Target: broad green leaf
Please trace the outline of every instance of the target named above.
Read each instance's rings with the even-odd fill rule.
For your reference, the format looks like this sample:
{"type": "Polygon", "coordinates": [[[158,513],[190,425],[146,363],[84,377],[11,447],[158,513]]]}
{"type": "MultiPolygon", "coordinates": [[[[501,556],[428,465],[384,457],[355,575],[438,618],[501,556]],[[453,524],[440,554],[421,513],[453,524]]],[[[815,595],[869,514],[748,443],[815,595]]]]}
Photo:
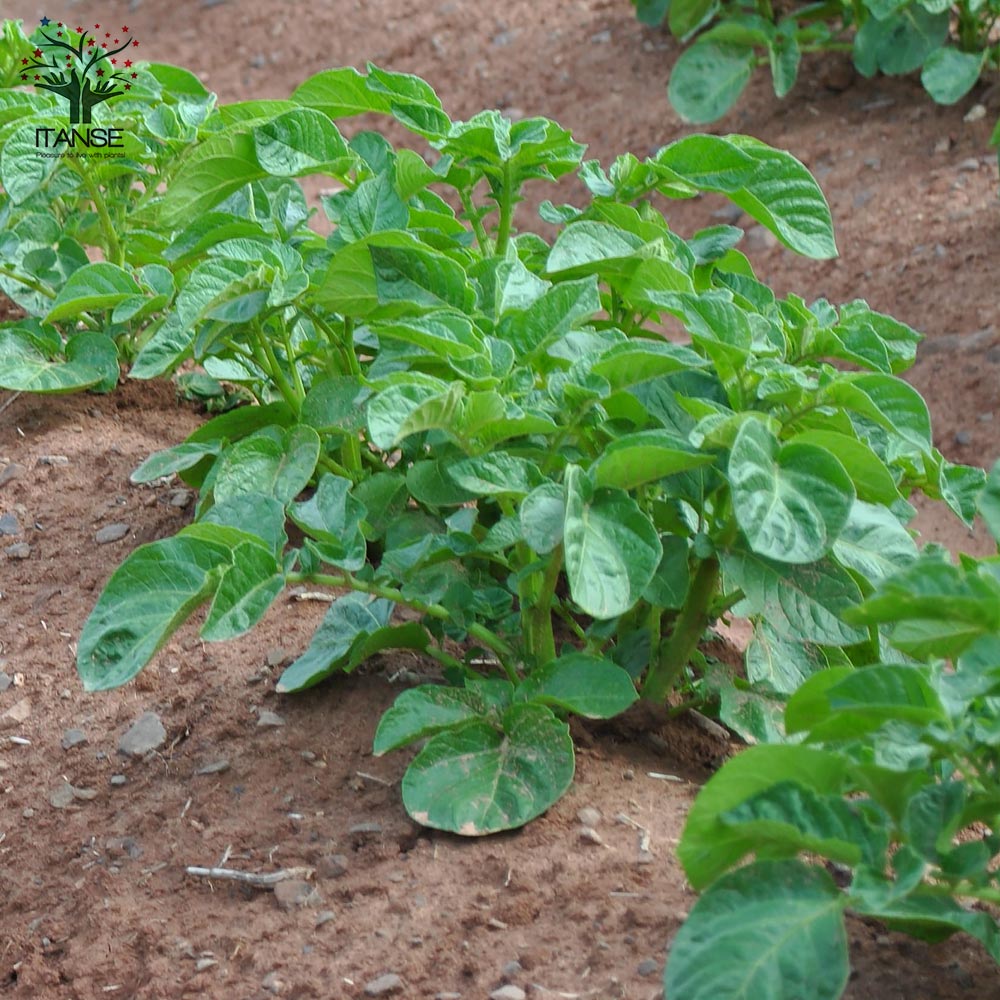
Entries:
{"type": "Polygon", "coordinates": [[[554,341],[582,325],[599,311],[601,306],[596,277],[591,276],[572,281],[562,281],[535,297],[522,308],[506,308],[506,301],[500,305],[505,309],[498,328],[499,337],[521,353],[528,354],[554,341]]]}
{"type": "Polygon", "coordinates": [[[398,340],[430,351],[442,359],[465,359],[487,354],[487,347],[485,341],[467,317],[457,312],[439,310],[420,317],[407,317],[372,325],[380,339],[398,340]]]}
{"type": "Polygon", "coordinates": [[[155,453],[147,458],[130,476],[130,482],[138,484],[146,483],[191,468],[208,456],[216,456],[220,451],[221,443],[217,440],[205,442],[186,442],[155,453]]]}
{"type": "Polygon", "coordinates": [[[570,466],[566,474],[566,513],[564,529],[565,561],[571,596],[584,612],[598,618],[611,618],[624,613],[634,606],[653,577],[662,557],[662,546],[654,525],[631,497],[622,490],[603,488],[594,491],[579,467],[570,466]]]}
{"type": "Polygon", "coordinates": [[[217,134],[192,147],[180,160],[163,197],[154,203],[156,216],[160,224],[168,229],[178,229],[192,219],[215,207],[246,184],[267,176],[257,159],[254,140],[250,133],[225,131],[217,134]]]}
{"type": "Polygon", "coordinates": [[[30,122],[16,128],[3,143],[0,149],[0,184],[13,203],[19,205],[44,186],[61,162],[57,157],[42,157],[36,145],[37,129],[47,127],[66,129],[66,120],[51,118],[33,118],[30,122]]]}
{"type": "Polygon", "coordinates": [[[673,940],[664,979],[665,995],[677,1000],[838,1000],[847,984],[849,972],[847,938],[843,916],[847,902],[825,870],[792,861],[758,861],[719,880],[699,900],[673,940]]]}
{"type": "MultiPolygon", "coordinates": [[[[357,592],[351,592],[333,602],[305,652],[286,668],[279,679],[276,688],[279,693],[295,692],[313,686],[337,670],[349,672],[361,662],[350,655],[358,644],[363,644],[369,637],[380,635],[389,640],[394,633],[399,640],[399,647],[405,647],[418,639],[406,626],[396,629],[389,628],[388,624],[394,607],[392,602],[380,599],[376,600],[357,592]]],[[[426,633],[417,626],[424,639],[422,648],[426,648],[426,633]]]]}
{"type": "Polygon", "coordinates": [[[435,735],[411,763],[402,781],[403,802],[410,816],[419,824],[468,836],[479,836],[522,826],[549,808],[568,788],[574,772],[573,746],[568,727],[553,716],[549,708],[534,704],[514,704],[502,716],[502,730],[485,721],[473,720],[435,735]]]}
{"type": "Polygon", "coordinates": [[[718,8],[718,0],[671,0],[668,11],[668,22],[671,33],[677,38],[683,39],[707,21],[718,8]]]}
{"type": "Polygon", "coordinates": [[[655,607],[667,609],[679,609],[683,607],[687,596],[690,584],[689,547],[687,539],[676,535],[668,535],[661,538],[663,553],[659,565],[650,582],[643,591],[642,599],[655,607]]]}
{"type": "Polygon", "coordinates": [[[841,564],[854,570],[873,582],[889,576],[912,563],[917,557],[918,551],[912,536],[886,507],[857,500],[853,505],[848,519],[833,548],[833,554],[841,564]]]}
{"type": "Polygon", "coordinates": [[[668,86],[668,96],[672,105],[686,121],[696,124],[709,123],[721,118],[737,101],[749,81],[755,61],[753,49],[710,41],[694,43],[682,52],[671,73],[668,86]]]}
{"type": "Polygon", "coordinates": [[[94,387],[108,392],[117,383],[119,372],[117,349],[111,339],[100,333],[84,332],[71,337],[65,344],[65,360],[51,360],[41,352],[29,333],[16,327],[0,329],[0,388],[33,393],[68,393],[94,387]]]}
{"type": "Polygon", "coordinates": [[[352,161],[345,141],[334,124],[325,114],[306,108],[300,108],[285,113],[253,129],[252,134],[257,161],[263,170],[275,177],[297,177],[315,173],[336,174],[351,167],[352,161]]]}
{"type": "Polygon", "coordinates": [[[504,495],[520,497],[529,494],[542,480],[542,475],[537,465],[528,459],[500,451],[487,455],[461,460],[448,466],[447,475],[463,489],[477,495],[504,495]]]}
{"type": "Polygon", "coordinates": [[[81,313],[96,310],[111,309],[130,296],[141,294],[141,288],[128,272],[114,264],[106,262],[96,262],[81,267],[72,274],[59,292],[44,322],[52,322],[79,318],[81,313]]]}
{"type": "Polygon", "coordinates": [[[641,23],[655,27],[661,24],[670,6],[670,0],[632,0],[636,10],[636,17],[641,23]]]}
{"type": "Polygon", "coordinates": [[[317,109],[333,119],[371,112],[389,113],[390,101],[387,95],[369,88],[366,77],[351,66],[323,71],[309,78],[293,91],[291,99],[301,105],[317,109]]]}
{"type": "Polygon", "coordinates": [[[941,48],[947,37],[950,11],[931,12],[922,3],[911,3],[881,19],[874,17],[867,18],[855,37],[855,62],[861,72],[869,76],[877,69],[889,75],[902,75],[919,69],[931,53],[941,48]]]}
{"type": "Polygon", "coordinates": [[[842,616],[861,601],[861,592],[847,571],[828,559],[809,564],[782,564],[746,550],[731,549],[720,553],[727,591],[742,590],[745,598],[734,610],[743,616],[761,615],[780,635],[794,640],[832,645],[848,645],[865,641],[867,633],[846,624],[842,616]]]}
{"type": "Polygon", "coordinates": [[[829,430],[807,430],[788,439],[788,443],[806,444],[822,448],[836,456],[853,483],[859,500],[881,505],[890,506],[901,497],[893,478],[885,464],[866,443],[845,433],[829,430]]]}
{"type": "Polygon", "coordinates": [[[406,230],[409,219],[409,213],[406,205],[397,193],[388,174],[380,174],[375,177],[366,179],[354,189],[344,203],[340,213],[335,239],[335,246],[360,239],[377,232],[392,230],[406,230]]]}
{"type": "Polygon", "coordinates": [[[747,420],[740,428],[729,457],[728,472],[736,518],[754,552],[786,563],[813,563],[829,551],[847,520],[855,499],[853,485],[842,465],[830,452],[812,445],[790,443],[782,446],[761,421],[747,420]]]}
{"type": "Polygon", "coordinates": [[[758,625],[746,650],[745,659],[747,678],[752,684],[763,684],[775,691],[785,694],[792,694],[812,675],[826,667],[826,662],[820,651],[813,645],[794,641],[780,635],[765,621],[758,625]]]}
{"type": "Polygon", "coordinates": [[[775,95],[780,98],[785,97],[794,85],[798,75],[802,52],[794,35],[790,36],[779,35],[775,42],[770,45],[768,50],[775,95]]]}
{"type": "Polygon", "coordinates": [[[863,861],[873,866],[884,863],[888,839],[861,810],[840,794],[823,794],[789,780],[771,786],[745,800],[719,817],[724,825],[739,828],[754,840],[757,854],[772,857],[793,857],[803,850],[853,867],[863,861]]]}
{"type": "Polygon", "coordinates": [[[215,592],[225,567],[230,564],[232,554],[228,544],[180,535],[143,545],[132,552],[110,578],[81,632],[77,656],[77,667],[86,691],[106,690],[122,685],[134,677],[196,608],[215,592]]]}
{"type": "Polygon", "coordinates": [[[924,454],[929,454],[932,448],[930,416],[925,402],[918,391],[900,379],[884,374],[862,374],[840,377],[822,391],[823,400],[838,404],[869,419],[924,454]]]}
{"type": "Polygon", "coordinates": [[[315,493],[307,501],[293,504],[288,509],[289,518],[309,536],[321,543],[319,550],[325,561],[349,571],[359,570],[366,562],[366,544],[360,526],[366,512],[363,506],[351,493],[352,482],[344,478],[327,473],[320,478],[315,493]]]}
{"type": "Polygon", "coordinates": [[[285,586],[285,579],[276,555],[254,537],[252,541],[241,542],[234,547],[231,554],[231,564],[224,569],[201,633],[202,638],[210,641],[225,640],[244,634],[257,624],[285,586]]]}
{"type": "Polygon", "coordinates": [[[784,745],[772,746],[761,745],[749,748],[730,760],[705,784],[691,808],[678,849],[678,856],[691,883],[696,889],[702,889],[756,848],[755,839],[746,832],[726,823],[723,818],[726,813],[760,793],[781,783],[791,782],[822,795],[840,794],[848,760],[840,754],[808,747],[784,745]]]}
{"type": "Polygon", "coordinates": [[[645,483],[654,482],[667,476],[713,462],[713,456],[694,450],[682,439],[660,430],[651,430],[622,436],[610,441],[591,468],[591,474],[595,485],[615,487],[629,491],[645,483]]]}
{"type": "Polygon", "coordinates": [[[921,75],[921,83],[936,103],[944,105],[954,104],[969,92],[978,80],[984,65],[986,52],[965,52],[949,47],[942,47],[932,52],[924,63],[921,75]]]}
{"type": "Polygon", "coordinates": [[[375,734],[373,752],[378,756],[472,720],[478,720],[488,713],[488,707],[481,695],[472,689],[448,687],[437,685],[422,685],[401,693],[390,708],[381,717],[375,734]]]}
{"type": "Polygon", "coordinates": [[[626,710],[637,698],[635,687],[627,672],[609,660],[583,653],[571,653],[560,657],[532,671],[515,691],[514,699],[549,705],[584,717],[603,719],[611,718],[626,710]]]}
{"type": "Polygon", "coordinates": [[[260,493],[243,493],[214,504],[199,517],[198,525],[217,525],[235,528],[254,536],[271,552],[279,557],[287,544],[285,506],[273,497],[260,493]]]}
{"type": "Polygon", "coordinates": [[[954,840],[962,825],[962,814],[967,798],[966,784],[958,779],[928,785],[920,789],[909,802],[903,817],[902,832],[909,846],[927,860],[935,862],[952,849],[954,840]]]}
{"type": "Polygon", "coordinates": [[[590,220],[571,223],[559,234],[546,262],[546,271],[550,274],[558,273],[579,278],[585,275],[602,273],[606,271],[610,262],[631,258],[644,243],[643,239],[617,226],[590,220]]]}
{"type": "Polygon", "coordinates": [[[709,362],[688,348],[662,340],[633,339],[626,342],[614,345],[600,356],[591,367],[592,373],[606,379],[614,390],[632,386],[669,374],[707,367],[709,362]]]}
{"type": "Polygon", "coordinates": [[[315,430],[307,425],[299,425],[284,431],[270,426],[258,431],[226,449],[217,462],[212,487],[216,502],[244,493],[256,492],[272,495],[282,503],[288,504],[303,490],[313,475],[320,452],[320,439],[315,430]]]}
{"type": "Polygon", "coordinates": [[[1000,547],[1000,460],[996,460],[988,475],[984,488],[978,499],[978,511],[993,537],[1000,547]]]}
{"type": "Polygon", "coordinates": [[[521,503],[519,513],[520,529],[525,541],[534,552],[546,555],[562,542],[566,517],[566,491],[564,486],[550,482],[544,482],[533,490],[521,503]]]}

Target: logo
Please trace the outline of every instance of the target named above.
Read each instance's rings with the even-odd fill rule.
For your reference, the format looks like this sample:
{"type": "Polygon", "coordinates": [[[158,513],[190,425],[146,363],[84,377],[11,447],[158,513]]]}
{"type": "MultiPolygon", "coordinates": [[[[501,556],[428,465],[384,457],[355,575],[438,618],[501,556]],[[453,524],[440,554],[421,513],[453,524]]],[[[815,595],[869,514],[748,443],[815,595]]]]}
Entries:
{"type": "Polygon", "coordinates": [[[122,95],[131,89],[138,76],[132,56],[139,43],[126,24],[116,27],[95,24],[92,29],[78,26],[73,29],[63,22],[54,22],[42,16],[39,28],[32,37],[34,48],[21,59],[21,81],[51,92],[68,102],[70,129],[36,128],[35,144],[37,149],[96,148],[121,148],[122,129],[91,127],[93,109],[100,104],[122,95]]]}

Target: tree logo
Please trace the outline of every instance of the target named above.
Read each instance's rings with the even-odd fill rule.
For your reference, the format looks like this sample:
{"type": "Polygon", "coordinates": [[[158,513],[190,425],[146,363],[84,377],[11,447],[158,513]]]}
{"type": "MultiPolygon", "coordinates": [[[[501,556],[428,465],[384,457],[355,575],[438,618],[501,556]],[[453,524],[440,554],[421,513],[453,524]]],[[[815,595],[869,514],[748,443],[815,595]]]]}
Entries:
{"type": "Polygon", "coordinates": [[[125,24],[115,31],[96,23],[91,30],[78,25],[74,32],[62,22],[54,23],[45,16],[35,37],[35,48],[21,60],[21,81],[56,94],[69,102],[71,126],[91,124],[93,107],[127,92],[138,77],[132,58],[120,58],[140,45],[125,24]]]}

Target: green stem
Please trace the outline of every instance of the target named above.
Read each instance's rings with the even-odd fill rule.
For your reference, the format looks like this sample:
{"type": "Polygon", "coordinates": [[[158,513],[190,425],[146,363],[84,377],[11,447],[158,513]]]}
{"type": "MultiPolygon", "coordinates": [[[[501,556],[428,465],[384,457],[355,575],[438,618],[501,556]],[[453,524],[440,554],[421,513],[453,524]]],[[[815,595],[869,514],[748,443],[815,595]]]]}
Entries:
{"type": "MultiPolygon", "coordinates": [[[[286,583],[291,584],[308,582],[332,588],[346,588],[399,603],[438,620],[446,621],[452,618],[451,613],[442,605],[404,596],[398,589],[359,579],[348,573],[340,575],[291,573],[286,575],[286,583]]],[[[505,641],[478,622],[465,627],[468,635],[493,652],[512,683],[517,684],[520,679],[513,665],[514,651],[505,641]]]]}
{"type": "Polygon", "coordinates": [[[464,213],[468,218],[481,252],[484,256],[492,256],[494,252],[493,245],[483,225],[479,212],[472,199],[471,190],[462,190],[459,194],[464,213]]]}
{"type": "Polygon", "coordinates": [[[278,361],[266,333],[260,329],[255,330],[254,344],[257,360],[263,370],[271,376],[285,400],[292,409],[296,416],[300,413],[303,396],[297,395],[295,389],[288,380],[278,361]]]}
{"type": "Polygon", "coordinates": [[[714,556],[700,563],[692,581],[685,604],[678,617],[670,637],[661,645],[658,659],[652,664],[640,694],[644,700],[663,703],[696,649],[709,623],[709,611],[718,586],[720,570],[718,560],[714,556]]]}
{"type": "Polygon", "coordinates": [[[291,370],[296,395],[300,400],[305,398],[305,390],[294,354],[290,333],[286,325],[282,333],[282,340],[289,366],[291,370]]]}
{"type": "Polygon", "coordinates": [[[93,202],[99,217],[106,244],[107,253],[111,262],[120,266],[124,265],[124,253],[116,232],[105,200],[99,186],[85,169],[73,160],[69,162],[81,178],[93,202]]]}
{"type": "Polygon", "coordinates": [[[354,482],[354,478],[348,470],[327,455],[321,455],[318,460],[317,464],[322,467],[340,477],[354,482]]]}
{"type": "Polygon", "coordinates": [[[529,578],[531,583],[527,606],[522,606],[522,616],[526,645],[535,666],[540,666],[556,658],[556,653],[552,621],[552,604],[556,587],[563,563],[563,549],[561,543],[551,554],[542,576],[540,583],[536,583],[533,577],[529,578]]]}
{"type": "Polygon", "coordinates": [[[7,264],[0,264],[0,270],[7,276],[28,288],[44,296],[49,299],[55,299],[56,293],[48,284],[30,276],[22,274],[14,269],[13,265],[7,264]]]}
{"type": "Polygon", "coordinates": [[[499,221],[496,240],[495,255],[503,257],[506,253],[510,235],[514,204],[511,180],[511,166],[509,161],[505,161],[503,169],[503,183],[498,201],[499,211],[499,221]]]}

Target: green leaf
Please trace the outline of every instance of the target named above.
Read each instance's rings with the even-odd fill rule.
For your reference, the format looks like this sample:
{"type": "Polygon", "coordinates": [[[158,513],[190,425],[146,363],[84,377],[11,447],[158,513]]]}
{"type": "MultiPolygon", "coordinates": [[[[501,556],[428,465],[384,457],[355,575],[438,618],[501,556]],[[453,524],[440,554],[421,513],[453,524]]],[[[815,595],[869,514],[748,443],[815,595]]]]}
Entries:
{"type": "Polygon", "coordinates": [[[66,128],[66,120],[43,118],[33,118],[30,122],[16,128],[6,139],[0,148],[0,184],[13,203],[19,205],[44,186],[61,162],[57,157],[42,157],[36,145],[37,129],[43,127],[66,128]]]}
{"type": "Polygon", "coordinates": [[[707,21],[718,8],[718,0],[672,0],[669,6],[668,15],[668,22],[671,33],[677,38],[682,39],[707,21]]]}
{"type": "Polygon", "coordinates": [[[965,52],[949,47],[943,47],[931,52],[924,63],[921,75],[921,83],[936,103],[944,105],[954,104],[968,93],[979,79],[986,59],[986,52],[965,52]]]}
{"type": "Polygon", "coordinates": [[[745,659],[747,678],[752,684],[763,684],[775,691],[785,694],[792,694],[812,675],[826,667],[826,662],[820,651],[813,645],[795,641],[781,636],[765,621],[758,625],[746,650],[745,659]]]}
{"type": "Polygon", "coordinates": [[[80,333],[69,339],[64,347],[66,361],[51,360],[40,350],[28,330],[16,327],[0,330],[0,388],[33,393],[68,393],[94,387],[107,392],[117,384],[119,371],[117,350],[113,341],[103,334],[91,332],[80,333]]]}
{"type": "Polygon", "coordinates": [[[322,543],[318,550],[326,562],[349,571],[357,571],[365,564],[367,556],[366,544],[360,526],[366,512],[364,507],[351,493],[352,483],[347,479],[327,473],[322,476],[312,497],[301,503],[291,504],[288,515],[306,534],[322,543]]]}
{"type": "Polygon", "coordinates": [[[422,685],[403,692],[397,697],[390,709],[383,714],[375,734],[373,752],[378,756],[470,721],[480,719],[488,713],[488,707],[480,693],[473,689],[448,687],[437,685],[422,685]]]}
{"type": "Polygon", "coordinates": [[[296,177],[320,173],[336,175],[350,167],[353,161],[345,141],[334,124],[325,114],[306,108],[289,111],[253,129],[252,133],[257,162],[264,171],[275,177],[296,177]]]}
{"type": "Polygon", "coordinates": [[[222,444],[217,440],[206,442],[186,442],[155,453],[147,458],[130,476],[130,482],[137,484],[143,484],[194,467],[206,457],[218,455],[222,444]]]}
{"type": "Polygon", "coordinates": [[[523,308],[507,308],[505,301],[501,305],[504,311],[498,330],[499,337],[523,354],[529,354],[558,339],[599,312],[601,305],[596,276],[591,276],[572,281],[561,281],[535,298],[523,308]]]}
{"type": "Polygon", "coordinates": [[[592,373],[606,379],[613,390],[630,387],[668,374],[707,367],[709,362],[688,348],[663,340],[646,340],[637,338],[613,346],[602,354],[591,366],[592,373]]]}
{"type": "Polygon", "coordinates": [[[978,499],[978,511],[993,537],[1000,547],[1000,460],[996,460],[988,475],[984,488],[978,499]]]}
{"type": "Polygon", "coordinates": [[[642,599],[652,605],[666,609],[682,609],[690,587],[689,548],[687,539],[676,535],[668,535],[661,538],[663,549],[663,555],[652,579],[643,591],[642,599]]]}
{"type": "Polygon", "coordinates": [[[785,97],[792,88],[797,78],[801,61],[801,50],[794,36],[779,35],[775,41],[769,46],[769,57],[775,95],[780,98],[785,97]]]}
{"type": "Polygon", "coordinates": [[[402,341],[430,351],[444,360],[466,359],[487,354],[487,346],[485,341],[467,317],[457,312],[438,310],[419,317],[408,317],[372,325],[381,340],[390,339],[402,341]]]}
{"type": "Polygon", "coordinates": [[[807,444],[822,448],[835,455],[844,468],[853,483],[859,500],[889,506],[901,498],[895,481],[885,464],[866,443],[845,433],[825,430],[808,430],[789,439],[789,443],[807,444]]]}
{"type": "Polygon", "coordinates": [[[753,48],[706,41],[696,43],[683,51],[671,72],[668,87],[668,96],[672,105],[685,120],[694,124],[709,123],[721,118],[737,101],[750,79],[755,61],[753,48]]]}
{"type": "Polygon", "coordinates": [[[571,653],[560,657],[534,670],[517,688],[514,696],[516,700],[545,704],[589,718],[605,719],[617,716],[637,700],[635,687],[628,673],[610,660],[582,653],[571,653]]]}
{"type": "Polygon", "coordinates": [[[685,440],[660,430],[651,430],[622,436],[610,441],[591,468],[591,474],[595,485],[621,488],[628,491],[646,483],[654,482],[667,476],[711,463],[714,456],[693,450],[685,440]]]}
{"type": "Polygon", "coordinates": [[[501,495],[520,497],[526,496],[540,483],[543,477],[537,465],[522,457],[499,451],[488,455],[460,460],[448,466],[447,474],[459,487],[476,495],[494,496],[501,495]]]}
{"type": "Polygon", "coordinates": [[[761,421],[748,419],[741,426],[729,456],[728,475],[731,485],[735,517],[754,552],[779,561],[790,563],[812,563],[820,559],[830,550],[847,520],[855,498],[853,485],[844,468],[832,454],[813,445],[789,443],[782,446],[761,421]]]}
{"type": "Polygon", "coordinates": [[[872,420],[891,434],[917,449],[921,454],[930,454],[932,447],[930,415],[925,402],[918,391],[902,380],[889,375],[877,374],[844,375],[822,390],[823,401],[833,402],[872,420]]]}
{"type": "Polygon", "coordinates": [[[834,752],[789,745],[762,745],[749,748],[730,760],[705,784],[691,808],[678,850],[678,856],[691,883],[696,889],[702,889],[756,848],[756,840],[748,832],[725,822],[722,816],[752,797],[783,782],[791,782],[822,795],[840,794],[848,759],[834,752]]]}
{"type": "Polygon", "coordinates": [[[870,77],[876,68],[889,75],[902,75],[919,69],[932,52],[941,48],[947,36],[950,16],[948,9],[935,13],[930,11],[921,3],[911,3],[881,19],[874,17],[867,18],[855,37],[855,62],[861,72],[870,77]]]}
{"type": "Polygon", "coordinates": [[[533,490],[522,502],[519,511],[520,529],[525,541],[533,551],[539,554],[547,554],[562,542],[566,517],[566,488],[553,482],[545,482],[533,490]]]}
{"type": "Polygon", "coordinates": [[[183,532],[177,536],[143,545],[132,552],[110,578],[81,632],[77,657],[77,667],[86,691],[106,690],[124,684],[139,672],[187,617],[216,590],[224,567],[230,563],[232,554],[227,544],[186,536],[183,532]]]}
{"type": "Polygon", "coordinates": [[[307,425],[298,425],[285,431],[272,427],[263,428],[226,449],[218,460],[212,486],[215,499],[219,501],[244,493],[256,492],[270,494],[284,504],[291,502],[306,486],[313,474],[320,454],[320,439],[315,430],[307,425]]]}
{"type": "Polygon", "coordinates": [[[742,589],[745,599],[733,610],[744,616],[762,615],[781,636],[802,641],[833,645],[849,645],[865,641],[867,633],[846,624],[842,616],[861,601],[861,592],[847,571],[828,559],[802,565],[779,563],[749,551],[731,549],[720,553],[727,591],[742,589]]]}
{"type": "Polygon", "coordinates": [[[389,113],[390,103],[388,96],[369,88],[366,77],[351,66],[323,71],[307,79],[292,92],[291,99],[301,105],[317,109],[333,119],[371,112],[389,113]]]}
{"type": "Polygon", "coordinates": [[[226,640],[243,634],[257,624],[285,586],[285,579],[276,556],[254,536],[252,540],[241,542],[232,549],[231,565],[224,569],[201,634],[208,641],[226,640]]]}
{"type": "Polygon", "coordinates": [[[621,490],[602,488],[593,491],[580,468],[571,465],[566,471],[566,513],[564,529],[565,565],[572,598],[584,612],[598,618],[611,618],[624,613],[634,606],[656,571],[662,555],[662,546],[655,527],[633,498],[621,490]]]}
{"type": "Polygon", "coordinates": [[[798,861],[760,861],[724,877],[699,899],[672,943],[664,980],[665,995],[678,1000],[839,1000],[849,976],[847,938],[843,917],[847,901],[826,872],[798,861]]]}
{"type": "Polygon", "coordinates": [[[918,551],[912,536],[886,507],[857,500],[852,507],[849,518],[834,545],[833,552],[839,562],[875,582],[908,566],[917,558],[918,551]]]}
{"type": "Polygon", "coordinates": [[[305,652],[286,668],[279,679],[276,688],[279,693],[295,692],[314,686],[336,671],[351,672],[368,656],[384,648],[399,648],[426,649],[428,638],[423,628],[415,621],[394,628],[388,625],[394,606],[392,602],[380,599],[373,599],[361,593],[351,592],[333,602],[305,652]]]}
{"type": "Polygon", "coordinates": [[[53,322],[79,318],[81,313],[96,310],[111,309],[130,296],[141,294],[141,288],[128,272],[114,264],[106,262],[98,262],[85,265],[74,272],[59,292],[44,322],[53,322]]]}
{"type": "Polygon", "coordinates": [[[665,17],[670,5],[670,0],[631,0],[636,9],[636,17],[641,23],[651,26],[659,26],[665,17]]]}
{"type": "Polygon", "coordinates": [[[402,781],[403,802],[410,816],[419,824],[468,836],[479,836],[522,826],[549,808],[568,788],[574,772],[573,746],[568,727],[553,716],[549,708],[534,704],[516,704],[507,709],[502,718],[502,730],[482,720],[473,720],[435,735],[411,763],[402,781]]]}

